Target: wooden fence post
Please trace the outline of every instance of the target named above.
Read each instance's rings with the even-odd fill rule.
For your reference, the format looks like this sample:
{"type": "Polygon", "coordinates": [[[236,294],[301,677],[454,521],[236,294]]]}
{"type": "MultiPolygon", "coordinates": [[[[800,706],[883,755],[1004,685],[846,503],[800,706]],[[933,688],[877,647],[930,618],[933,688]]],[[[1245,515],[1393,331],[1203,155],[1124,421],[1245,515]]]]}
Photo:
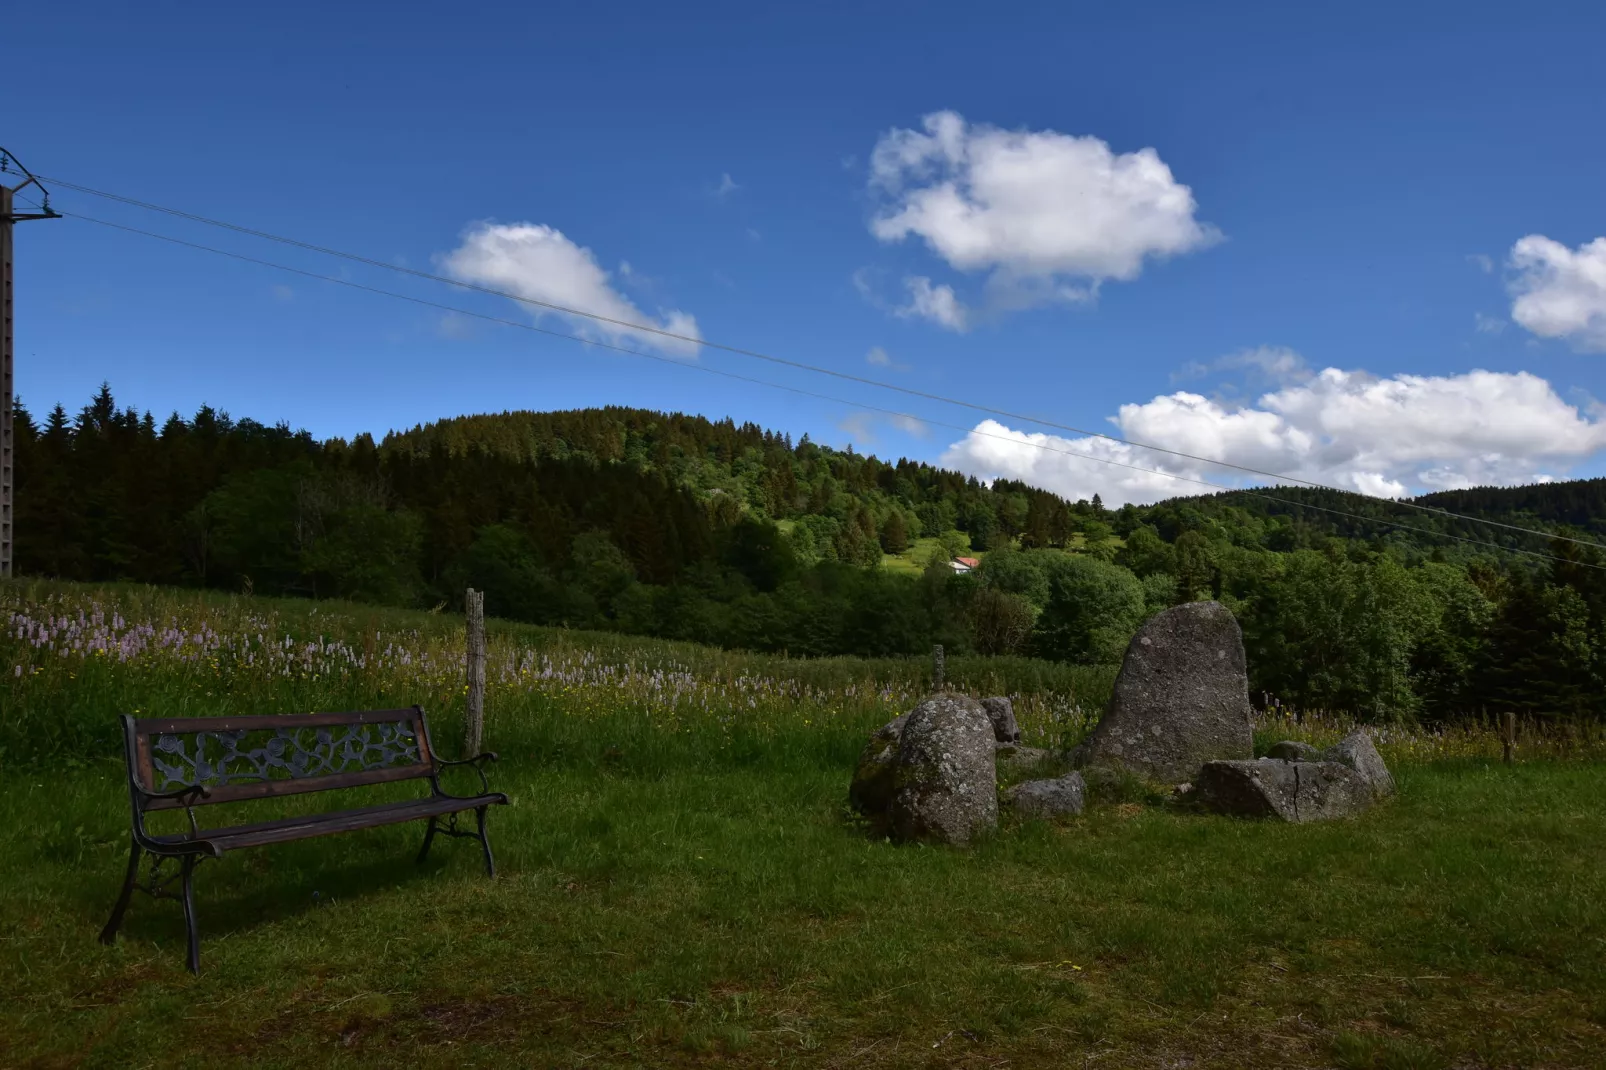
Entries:
{"type": "Polygon", "coordinates": [[[945,661],[944,648],[940,643],[933,646],[933,691],[943,691],[945,684],[945,661]]]}
{"type": "Polygon", "coordinates": [[[1503,718],[1502,737],[1504,763],[1509,766],[1514,763],[1514,749],[1516,738],[1516,715],[1514,711],[1506,711],[1503,718]]]}
{"type": "Polygon", "coordinates": [[[471,758],[481,753],[483,738],[486,647],[483,608],[484,594],[469,587],[465,596],[467,692],[466,703],[464,757],[471,758]]]}

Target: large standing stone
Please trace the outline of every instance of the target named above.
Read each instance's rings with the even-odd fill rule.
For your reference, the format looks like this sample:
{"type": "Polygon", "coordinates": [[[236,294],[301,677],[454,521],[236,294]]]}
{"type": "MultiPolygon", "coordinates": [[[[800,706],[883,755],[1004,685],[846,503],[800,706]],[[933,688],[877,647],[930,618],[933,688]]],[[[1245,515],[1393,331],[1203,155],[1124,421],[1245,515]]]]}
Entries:
{"type": "Polygon", "coordinates": [[[981,703],[991,719],[996,741],[1000,743],[1019,743],[1021,735],[1014,713],[1011,698],[999,696],[981,699],[981,703]]]}
{"type": "Polygon", "coordinates": [[[906,713],[885,725],[872,736],[860,756],[849,790],[849,802],[860,814],[873,819],[885,817],[892,799],[895,762],[903,728],[909,717],[906,713]]]}
{"type": "Polygon", "coordinates": [[[1393,794],[1395,790],[1394,780],[1367,732],[1361,729],[1357,729],[1321,755],[1324,761],[1340,763],[1356,771],[1370,786],[1375,796],[1381,798],[1393,794]]]}
{"type": "Polygon", "coordinates": [[[1029,781],[1015,786],[1006,793],[1006,799],[1020,816],[1032,818],[1048,818],[1078,815],[1084,810],[1086,798],[1086,786],[1080,773],[1074,771],[1059,778],[1029,781]]]}
{"type": "Polygon", "coordinates": [[[1190,780],[1204,761],[1252,758],[1253,744],[1244,650],[1239,626],[1225,606],[1212,601],[1185,604],[1163,611],[1145,623],[1130,642],[1106,714],[1073,756],[1078,765],[1119,767],[1154,781],[1175,784],[1190,780]]]}
{"type": "Polygon", "coordinates": [[[1372,804],[1374,797],[1371,785],[1350,766],[1328,761],[1310,762],[1265,758],[1254,760],[1208,761],[1201,767],[1190,798],[1206,809],[1233,816],[1275,818],[1300,823],[1341,818],[1360,813],[1372,804]]]}
{"type": "Polygon", "coordinates": [[[966,844],[978,834],[997,827],[995,742],[991,718],[976,700],[955,694],[938,694],[926,700],[907,716],[894,762],[893,793],[889,814],[893,833],[902,840],[928,840],[952,844],[966,844]]]}

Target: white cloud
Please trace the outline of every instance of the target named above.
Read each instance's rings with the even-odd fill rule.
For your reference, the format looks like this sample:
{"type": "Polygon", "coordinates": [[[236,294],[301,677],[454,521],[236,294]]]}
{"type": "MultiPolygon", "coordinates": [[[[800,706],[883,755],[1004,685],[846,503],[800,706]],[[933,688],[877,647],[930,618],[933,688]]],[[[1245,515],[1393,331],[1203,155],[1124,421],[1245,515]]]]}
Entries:
{"type": "Polygon", "coordinates": [[[868,412],[857,411],[848,414],[838,421],[837,426],[854,443],[864,445],[873,444],[876,440],[874,432],[875,414],[868,412]]]}
{"type": "Polygon", "coordinates": [[[895,309],[893,313],[902,318],[916,318],[927,319],[947,329],[959,332],[966,331],[968,312],[951,286],[944,284],[933,284],[930,278],[922,276],[914,276],[904,279],[910,298],[908,303],[895,309]]]}
{"type": "Polygon", "coordinates": [[[1173,381],[1196,379],[1221,371],[1244,372],[1247,380],[1254,384],[1265,385],[1280,385],[1308,380],[1312,374],[1301,355],[1287,347],[1261,346],[1226,355],[1208,363],[1191,361],[1172,377],[1173,381]]]}
{"type": "Polygon", "coordinates": [[[742,188],[740,184],[736,183],[728,173],[722,173],[720,181],[715,189],[715,196],[722,199],[737,191],[742,188]]]}
{"type": "Polygon", "coordinates": [[[903,414],[896,414],[889,417],[889,422],[900,431],[918,438],[926,438],[930,431],[929,425],[915,416],[903,414]]]}
{"type": "Polygon", "coordinates": [[[886,368],[900,372],[906,372],[911,370],[911,365],[895,361],[885,349],[879,346],[875,346],[868,351],[865,358],[867,364],[881,368],[886,368]]]}
{"type": "MultiPolygon", "coordinates": [[[[1327,368],[1307,379],[1264,394],[1252,406],[1233,408],[1195,393],[1178,392],[1122,407],[1114,420],[1120,436],[1193,455],[1393,498],[1426,490],[1541,481],[1555,477],[1544,468],[1569,466],[1606,446],[1606,423],[1562,401],[1547,381],[1531,374],[1478,371],[1443,377],[1402,375],[1380,380],[1363,372],[1327,368]]],[[[1227,468],[1091,437],[1073,438],[1018,431],[988,419],[947,450],[942,462],[973,475],[1021,479],[1077,499],[1099,493],[1107,503],[1140,502],[1209,491],[1197,484],[1083,459],[1082,455],[1234,486],[1267,482],[1227,468]]]]}
{"type": "Polygon", "coordinates": [[[1494,268],[1494,263],[1491,257],[1485,254],[1477,253],[1479,254],[1467,254],[1466,260],[1478,268],[1485,274],[1489,274],[1493,272],[1494,268]]]}
{"type": "Polygon", "coordinates": [[[1542,235],[1529,235],[1515,242],[1508,261],[1516,274],[1508,284],[1514,299],[1510,317],[1531,332],[1544,338],[1565,338],[1580,350],[1606,352],[1606,236],[1572,249],[1542,235]]]}
{"type": "Polygon", "coordinates": [[[1507,325],[1507,321],[1498,317],[1489,316],[1481,312],[1476,312],[1473,317],[1476,330],[1481,333],[1500,334],[1507,325]]]}
{"type": "Polygon", "coordinates": [[[589,249],[577,245],[555,228],[533,223],[499,224],[484,222],[468,227],[458,248],[441,258],[445,270],[456,279],[501,290],[526,299],[555,305],[621,322],[609,323],[583,316],[525,305],[535,316],[558,315],[570,322],[581,336],[595,340],[649,346],[674,356],[695,357],[700,343],[638,330],[621,323],[638,324],[694,339],[701,339],[695,317],[680,310],[661,310],[657,319],[644,313],[610,284],[610,277],[589,249]]]}
{"type": "Polygon", "coordinates": [[[883,242],[898,242],[914,234],[955,270],[989,273],[987,285],[991,307],[1009,309],[1060,301],[1089,301],[1103,279],[1134,280],[1146,261],[1194,251],[1220,239],[1217,229],[1195,219],[1195,199],[1152,148],[1117,154],[1101,139],[1051,131],[1010,131],[982,124],[971,125],[959,114],[947,110],[924,116],[923,130],[895,129],[880,137],[870,161],[871,187],[885,199],[869,228],[883,242]]]}

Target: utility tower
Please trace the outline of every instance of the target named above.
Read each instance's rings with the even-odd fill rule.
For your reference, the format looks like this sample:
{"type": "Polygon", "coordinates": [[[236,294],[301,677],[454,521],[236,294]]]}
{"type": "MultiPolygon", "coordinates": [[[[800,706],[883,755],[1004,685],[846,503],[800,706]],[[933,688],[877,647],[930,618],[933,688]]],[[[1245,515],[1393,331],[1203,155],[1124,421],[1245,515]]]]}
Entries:
{"type": "Polygon", "coordinates": [[[0,578],[11,577],[13,570],[14,533],[14,445],[13,230],[15,222],[60,217],[50,208],[48,191],[6,150],[0,147],[0,578]],[[14,195],[30,186],[35,187],[40,198],[39,211],[18,213],[14,207],[14,195]],[[8,185],[7,175],[19,176],[22,180],[16,185],[8,185]]]}

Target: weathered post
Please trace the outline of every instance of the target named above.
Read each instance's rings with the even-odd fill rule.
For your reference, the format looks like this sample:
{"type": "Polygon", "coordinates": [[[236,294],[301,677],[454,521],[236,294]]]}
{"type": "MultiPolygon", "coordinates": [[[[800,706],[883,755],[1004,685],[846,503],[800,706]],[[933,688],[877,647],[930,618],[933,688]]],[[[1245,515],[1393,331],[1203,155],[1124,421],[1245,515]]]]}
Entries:
{"type": "Polygon", "coordinates": [[[942,691],[945,686],[945,656],[942,644],[935,644],[933,648],[933,691],[942,691]]]}
{"type": "Polygon", "coordinates": [[[465,599],[467,691],[465,717],[464,758],[471,758],[481,753],[483,738],[486,646],[485,641],[483,606],[483,592],[468,588],[465,599]]]}
{"type": "Polygon", "coordinates": [[[1516,737],[1516,715],[1514,711],[1506,711],[1503,718],[1502,737],[1504,763],[1509,766],[1514,763],[1514,749],[1516,737]]]}

